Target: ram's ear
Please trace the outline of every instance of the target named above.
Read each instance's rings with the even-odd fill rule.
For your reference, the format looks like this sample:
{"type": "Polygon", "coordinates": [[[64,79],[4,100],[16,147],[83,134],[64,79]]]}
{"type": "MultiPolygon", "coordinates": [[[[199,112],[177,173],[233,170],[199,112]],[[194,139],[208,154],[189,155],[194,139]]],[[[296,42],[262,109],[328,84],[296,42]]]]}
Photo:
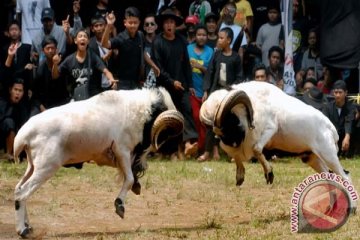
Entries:
{"type": "Polygon", "coordinates": [[[213,121],[213,117],[209,111],[214,108],[212,107],[214,106],[209,106],[211,105],[207,102],[209,101],[205,101],[202,105],[200,109],[199,116],[201,123],[207,127],[207,128],[212,129],[214,123],[213,121]]]}
{"type": "Polygon", "coordinates": [[[249,97],[244,91],[240,90],[234,90],[236,91],[231,91],[222,101],[219,106],[215,114],[214,127],[215,128],[221,129],[222,126],[224,126],[224,122],[226,118],[231,111],[233,107],[239,104],[243,104],[244,105],[246,109],[248,122],[248,126],[251,130],[255,128],[253,124],[253,109],[250,98],[249,97]]]}
{"type": "Polygon", "coordinates": [[[221,129],[215,129],[214,127],[214,132],[221,140],[224,144],[233,147],[238,147],[243,141],[245,137],[246,131],[244,126],[237,116],[233,113],[229,112],[226,116],[225,118],[221,129]],[[219,134],[220,131],[220,136],[219,134]]]}

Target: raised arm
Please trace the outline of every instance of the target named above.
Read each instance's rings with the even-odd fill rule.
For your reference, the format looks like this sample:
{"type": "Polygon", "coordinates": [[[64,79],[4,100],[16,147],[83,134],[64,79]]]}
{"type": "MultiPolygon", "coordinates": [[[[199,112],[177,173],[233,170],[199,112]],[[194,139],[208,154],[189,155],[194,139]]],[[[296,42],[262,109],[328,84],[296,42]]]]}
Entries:
{"type": "Polygon", "coordinates": [[[101,41],[101,45],[106,48],[110,49],[111,48],[111,44],[109,40],[109,37],[111,32],[113,28],[113,26],[116,20],[115,16],[113,12],[109,13],[107,13],[106,16],[107,25],[106,25],[103,36],[101,41]]]}
{"type": "Polygon", "coordinates": [[[59,78],[60,74],[59,70],[59,66],[58,66],[61,61],[61,56],[57,53],[58,54],[54,55],[53,60],[52,75],[52,78],[55,79],[59,78]]]}

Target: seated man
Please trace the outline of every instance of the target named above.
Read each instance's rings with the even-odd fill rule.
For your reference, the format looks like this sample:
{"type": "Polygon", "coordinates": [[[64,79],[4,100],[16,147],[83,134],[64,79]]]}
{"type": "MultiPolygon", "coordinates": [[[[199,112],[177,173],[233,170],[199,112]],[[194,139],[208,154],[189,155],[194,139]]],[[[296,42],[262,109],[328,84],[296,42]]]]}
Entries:
{"type": "Polygon", "coordinates": [[[330,102],[323,107],[323,112],[330,120],[336,128],[339,135],[339,139],[338,143],[339,149],[338,156],[346,156],[350,146],[350,140],[353,130],[355,118],[356,110],[354,103],[348,101],[346,97],[347,95],[347,88],[346,83],[342,80],[337,80],[333,86],[333,90],[334,100],[330,102]]]}
{"type": "Polygon", "coordinates": [[[13,161],[13,149],[14,139],[17,132],[20,128],[26,121],[28,118],[28,110],[26,106],[22,100],[24,95],[24,80],[18,78],[10,85],[9,92],[9,96],[5,98],[0,98],[0,132],[1,142],[5,147],[5,156],[9,161],[13,161]]]}

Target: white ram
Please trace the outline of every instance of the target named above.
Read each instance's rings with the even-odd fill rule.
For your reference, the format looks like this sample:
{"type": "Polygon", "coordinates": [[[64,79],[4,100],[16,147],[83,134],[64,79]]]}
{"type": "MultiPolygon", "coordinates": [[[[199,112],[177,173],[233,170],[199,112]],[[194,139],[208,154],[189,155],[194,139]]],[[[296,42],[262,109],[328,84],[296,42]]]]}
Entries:
{"type": "Polygon", "coordinates": [[[326,172],[331,170],[345,179],[349,179],[341,165],[337,156],[338,148],[337,144],[338,136],[336,129],[329,119],[319,111],[295,98],[286,94],[278,88],[271,84],[253,81],[232,86],[232,90],[218,90],[212,93],[202,106],[200,112],[200,119],[206,125],[212,127],[214,132],[221,140],[220,144],[227,154],[234,158],[237,165],[236,181],[237,185],[243,184],[245,171],[242,161],[248,160],[252,157],[256,157],[263,166],[267,183],[272,183],[274,177],[271,166],[263,154],[263,149],[276,149],[300,155],[303,161],[313,168],[317,172],[326,172]]]}
{"type": "Polygon", "coordinates": [[[14,156],[17,161],[20,153],[24,150],[26,151],[28,164],[26,172],[15,188],[16,230],[21,237],[28,237],[32,230],[27,216],[26,201],[33,193],[61,167],[68,164],[76,164],[89,161],[95,162],[99,165],[105,165],[117,168],[120,174],[125,178],[120,192],[115,201],[116,213],[123,218],[125,211],[125,197],[130,189],[139,195],[141,186],[137,181],[140,173],[146,170],[146,157],[149,152],[167,150],[162,148],[169,142],[180,141],[183,129],[183,117],[176,109],[168,92],[164,88],[150,90],[108,91],[84,101],[75,102],[51,109],[33,117],[20,129],[15,139],[14,148],[14,156]],[[132,189],[133,184],[137,182],[137,189],[132,189]]]}

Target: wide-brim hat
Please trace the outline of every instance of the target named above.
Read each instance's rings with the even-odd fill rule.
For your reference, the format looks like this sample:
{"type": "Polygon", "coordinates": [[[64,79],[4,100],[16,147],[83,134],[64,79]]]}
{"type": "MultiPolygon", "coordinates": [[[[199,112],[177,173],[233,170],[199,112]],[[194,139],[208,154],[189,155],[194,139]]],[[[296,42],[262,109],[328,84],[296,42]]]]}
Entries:
{"type": "Polygon", "coordinates": [[[183,18],[179,16],[176,15],[174,11],[170,9],[166,9],[160,14],[156,17],[157,21],[160,26],[162,26],[163,22],[168,19],[172,19],[175,20],[176,26],[180,26],[183,22],[183,18]]]}
{"type": "Polygon", "coordinates": [[[312,87],[306,92],[304,94],[302,98],[302,99],[306,104],[310,105],[319,110],[323,110],[322,109],[324,105],[327,101],[326,97],[324,95],[321,91],[321,90],[316,87],[312,87]]]}

